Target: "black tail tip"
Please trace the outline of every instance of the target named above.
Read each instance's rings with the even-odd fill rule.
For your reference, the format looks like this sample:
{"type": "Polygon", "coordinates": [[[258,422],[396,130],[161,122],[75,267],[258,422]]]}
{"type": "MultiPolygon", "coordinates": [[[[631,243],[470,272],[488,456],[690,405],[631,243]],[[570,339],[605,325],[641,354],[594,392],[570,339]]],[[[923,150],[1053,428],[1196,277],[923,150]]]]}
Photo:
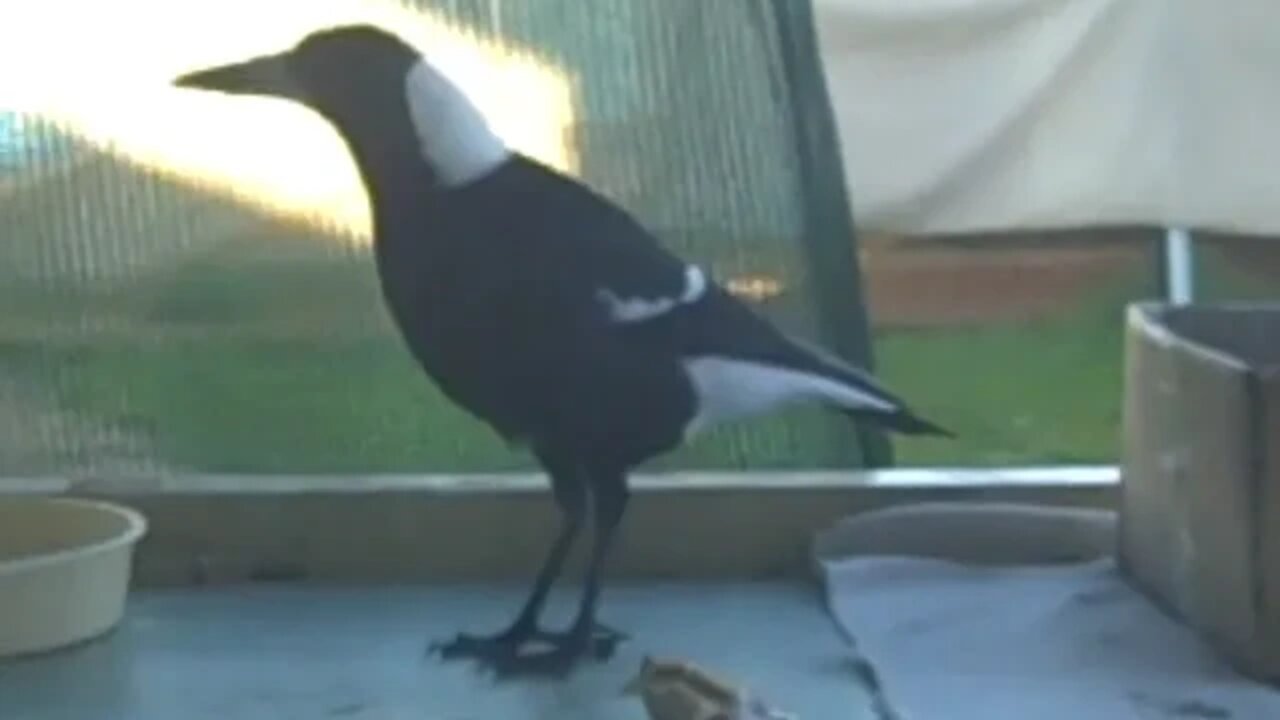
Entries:
{"type": "Polygon", "coordinates": [[[915,414],[909,410],[904,409],[892,414],[885,414],[863,415],[854,419],[874,422],[889,431],[905,435],[916,436],[929,436],[953,439],[957,436],[950,430],[915,414]]]}

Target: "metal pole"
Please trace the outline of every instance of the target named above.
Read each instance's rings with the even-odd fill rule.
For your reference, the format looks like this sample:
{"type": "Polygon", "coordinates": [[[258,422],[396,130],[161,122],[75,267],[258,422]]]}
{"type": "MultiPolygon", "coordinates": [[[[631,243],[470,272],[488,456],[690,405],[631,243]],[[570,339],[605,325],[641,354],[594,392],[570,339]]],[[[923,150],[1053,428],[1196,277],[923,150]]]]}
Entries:
{"type": "Polygon", "coordinates": [[[1163,243],[1163,271],[1165,298],[1170,304],[1177,306],[1190,304],[1194,298],[1194,258],[1191,233],[1183,228],[1168,228],[1163,243]]]}
{"type": "MultiPolygon", "coordinates": [[[[818,43],[810,0],[767,0],[773,11],[779,38],[782,68],[790,92],[802,197],[807,205],[804,246],[817,299],[818,321],[825,339],[837,354],[874,372],[870,325],[863,291],[860,264],[856,249],[857,241],[839,146],[839,138],[817,47],[818,43]]],[[[859,423],[857,430],[860,460],[863,467],[887,467],[893,465],[893,448],[885,432],[870,424],[859,423]]],[[[836,430],[838,447],[842,446],[842,429],[836,430]]],[[[843,457],[844,451],[837,448],[837,455],[843,457]]]]}

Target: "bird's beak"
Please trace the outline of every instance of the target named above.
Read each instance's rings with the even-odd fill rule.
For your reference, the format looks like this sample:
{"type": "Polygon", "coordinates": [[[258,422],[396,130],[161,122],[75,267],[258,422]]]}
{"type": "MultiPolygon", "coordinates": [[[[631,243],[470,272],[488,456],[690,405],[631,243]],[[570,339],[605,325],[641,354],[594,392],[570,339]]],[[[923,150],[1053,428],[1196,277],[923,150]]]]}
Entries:
{"type": "Polygon", "coordinates": [[[289,68],[288,57],[285,53],[258,57],[244,62],[209,68],[182,75],[174,80],[174,85],[180,87],[216,91],[231,94],[268,96],[298,100],[303,100],[303,92],[289,68]]]}

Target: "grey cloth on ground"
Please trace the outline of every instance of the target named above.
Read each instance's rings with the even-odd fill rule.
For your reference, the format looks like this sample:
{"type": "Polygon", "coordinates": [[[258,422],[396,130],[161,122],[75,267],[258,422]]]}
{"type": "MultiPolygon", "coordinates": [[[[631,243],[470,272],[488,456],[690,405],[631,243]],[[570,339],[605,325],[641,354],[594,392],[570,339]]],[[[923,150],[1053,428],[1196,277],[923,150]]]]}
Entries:
{"type": "Polygon", "coordinates": [[[939,503],[900,508],[851,518],[820,534],[814,544],[814,562],[822,578],[834,619],[872,669],[891,720],[1077,720],[1085,717],[1112,720],[1262,720],[1280,717],[1280,691],[1238,675],[1192,631],[1168,616],[1125,580],[1112,558],[1116,519],[1112,512],[1000,504],[954,505],[939,503]]]}

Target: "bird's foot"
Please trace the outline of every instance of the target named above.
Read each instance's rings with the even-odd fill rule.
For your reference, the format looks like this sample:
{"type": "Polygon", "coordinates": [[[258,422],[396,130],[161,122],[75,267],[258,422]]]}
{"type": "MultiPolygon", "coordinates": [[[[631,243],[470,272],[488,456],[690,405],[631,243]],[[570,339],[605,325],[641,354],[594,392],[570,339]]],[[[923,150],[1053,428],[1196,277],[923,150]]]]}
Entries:
{"type": "Polygon", "coordinates": [[[609,660],[615,653],[618,644],[627,638],[625,634],[598,623],[590,632],[574,630],[558,633],[541,630],[519,633],[506,632],[491,636],[477,636],[460,633],[452,641],[433,643],[428,652],[439,654],[444,660],[471,659],[489,667],[500,677],[527,675],[562,676],[569,671],[576,662],[588,656],[599,661],[609,660]],[[549,646],[549,649],[525,650],[528,645],[549,646]]]}
{"type": "Polygon", "coordinates": [[[524,677],[538,677],[563,678],[580,662],[588,658],[605,662],[615,654],[618,643],[626,637],[618,631],[598,624],[593,629],[584,630],[572,629],[568,632],[554,633],[540,630],[532,639],[545,648],[507,654],[490,665],[498,678],[524,677]]]}
{"type": "Polygon", "coordinates": [[[490,660],[506,654],[515,654],[520,646],[531,634],[523,633],[518,636],[512,633],[504,633],[488,636],[481,636],[459,633],[449,642],[440,641],[434,642],[428,647],[428,655],[438,654],[445,661],[464,659],[490,660]]]}

